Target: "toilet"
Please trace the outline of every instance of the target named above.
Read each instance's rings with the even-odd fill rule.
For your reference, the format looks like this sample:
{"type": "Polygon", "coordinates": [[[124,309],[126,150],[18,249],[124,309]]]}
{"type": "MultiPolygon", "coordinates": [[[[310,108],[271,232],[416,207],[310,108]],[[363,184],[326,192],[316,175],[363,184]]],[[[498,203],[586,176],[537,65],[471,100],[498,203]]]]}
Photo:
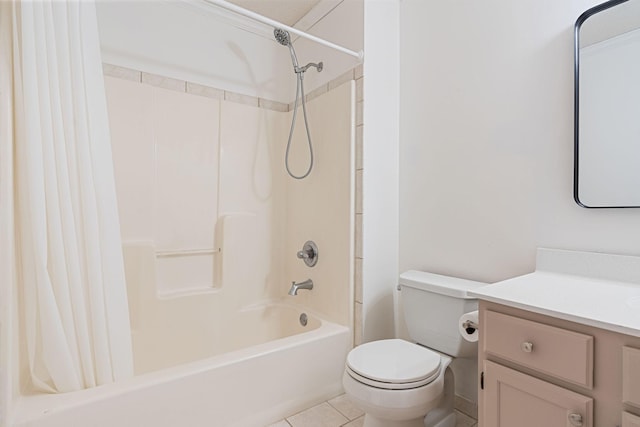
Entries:
{"type": "Polygon", "coordinates": [[[379,340],[363,344],[351,350],[347,357],[343,380],[344,389],[353,404],[365,412],[364,427],[455,427],[456,422],[454,410],[454,376],[449,366],[454,358],[477,357],[477,344],[465,340],[459,332],[458,321],[463,314],[477,309],[477,300],[468,295],[467,291],[487,284],[478,282],[412,270],[401,274],[398,287],[408,332],[412,342],[400,339],[379,340]]]}

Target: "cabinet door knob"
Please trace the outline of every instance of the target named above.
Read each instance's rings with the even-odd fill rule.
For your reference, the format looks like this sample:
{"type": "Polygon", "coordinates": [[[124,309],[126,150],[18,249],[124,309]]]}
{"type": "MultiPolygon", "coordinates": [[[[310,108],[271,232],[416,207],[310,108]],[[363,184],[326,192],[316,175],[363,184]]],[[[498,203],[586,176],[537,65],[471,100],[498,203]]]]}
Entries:
{"type": "Polygon", "coordinates": [[[531,353],[533,350],[533,343],[529,342],[523,342],[521,345],[521,350],[526,353],[531,353]]]}
{"type": "Polygon", "coordinates": [[[571,425],[577,427],[583,426],[583,420],[582,415],[574,413],[572,413],[568,415],[568,419],[571,425]]]}

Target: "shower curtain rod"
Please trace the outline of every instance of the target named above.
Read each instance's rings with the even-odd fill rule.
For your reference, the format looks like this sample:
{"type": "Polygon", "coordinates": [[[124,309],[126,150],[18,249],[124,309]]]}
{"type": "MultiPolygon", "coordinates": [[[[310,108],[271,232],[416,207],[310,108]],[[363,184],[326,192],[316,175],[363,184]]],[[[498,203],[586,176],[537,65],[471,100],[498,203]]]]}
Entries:
{"type": "Polygon", "coordinates": [[[307,33],[259,14],[240,7],[225,0],[204,0],[204,2],[217,6],[243,16],[270,26],[274,28],[280,28],[307,39],[355,57],[361,62],[365,53],[361,50],[357,52],[338,45],[323,39],[307,33]]]}

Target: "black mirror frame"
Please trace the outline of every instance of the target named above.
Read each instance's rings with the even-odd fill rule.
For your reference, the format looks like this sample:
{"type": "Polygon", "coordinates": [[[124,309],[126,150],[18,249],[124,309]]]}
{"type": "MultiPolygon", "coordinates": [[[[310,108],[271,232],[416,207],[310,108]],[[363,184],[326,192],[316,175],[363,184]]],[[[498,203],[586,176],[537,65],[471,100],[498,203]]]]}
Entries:
{"type": "Polygon", "coordinates": [[[580,201],[578,192],[579,184],[579,40],[579,31],[583,23],[590,17],[598,13],[618,5],[630,1],[628,0],[610,0],[595,6],[582,13],[576,21],[574,28],[574,184],[573,193],[575,202],[581,207],[591,209],[624,208],[640,208],[640,206],[590,206],[586,205],[580,201]]]}

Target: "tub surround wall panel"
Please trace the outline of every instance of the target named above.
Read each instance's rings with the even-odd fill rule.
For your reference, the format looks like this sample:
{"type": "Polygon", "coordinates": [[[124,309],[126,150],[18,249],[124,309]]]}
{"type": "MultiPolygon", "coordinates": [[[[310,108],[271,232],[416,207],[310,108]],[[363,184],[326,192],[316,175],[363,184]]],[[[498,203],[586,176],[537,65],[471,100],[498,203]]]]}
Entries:
{"type": "Polygon", "coordinates": [[[186,82],[183,80],[176,79],[158,75],[145,72],[141,72],[141,82],[150,85],[159,87],[173,91],[184,92],[186,91],[186,82]]]}
{"type": "Polygon", "coordinates": [[[103,72],[104,76],[109,76],[121,79],[128,80],[136,82],[142,82],[142,72],[140,71],[129,68],[113,65],[114,64],[103,63],[103,72]]]}
{"type": "MultiPolygon", "coordinates": [[[[187,95],[183,93],[154,87],[152,93],[154,158],[153,221],[154,226],[153,237],[157,251],[217,250],[214,232],[216,224],[214,220],[218,215],[219,191],[218,175],[220,143],[220,103],[214,99],[187,95]]],[[[209,289],[218,285],[214,280],[215,270],[213,253],[197,256],[173,257],[157,257],[158,278],[157,285],[158,293],[168,295],[193,289],[209,289]],[[192,275],[193,280],[184,280],[192,275]]]]}
{"type": "Polygon", "coordinates": [[[283,191],[282,160],[284,156],[282,142],[285,137],[287,121],[284,114],[251,106],[224,101],[221,120],[220,206],[220,213],[225,229],[220,244],[222,248],[221,258],[223,263],[222,286],[237,286],[234,304],[240,306],[256,300],[281,297],[280,288],[283,281],[284,259],[282,255],[282,236],[286,233],[285,210],[286,195],[283,191]]]}
{"type": "Polygon", "coordinates": [[[105,84],[114,162],[114,171],[122,236],[130,240],[152,240],[153,232],[153,222],[149,220],[153,215],[154,164],[152,87],[121,78],[105,77],[105,84]]]}
{"type": "MultiPolygon", "coordinates": [[[[600,2],[595,0],[582,0],[573,2],[493,0],[479,4],[406,0],[401,3],[400,50],[401,85],[400,152],[400,271],[412,268],[487,282],[492,282],[534,271],[536,246],[635,255],[639,255],[640,215],[637,209],[620,210],[606,209],[597,211],[580,208],[573,200],[573,23],[582,12],[600,2]]],[[[456,371],[457,390],[463,397],[475,400],[475,367],[456,371]]]]}
{"type": "MultiPolygon", "coordinates": [[[[301,290],[296,297],[289,297],[341,324],[348,325],[351,321],[351,306],[353,299],[353,215],[355,182],[353,170],[354,160],[354,109],[355,85],[352,80],[311,100],[307,105],[309,124],[314,152],[314,167],[307,179],[297,180],[286,175],[287,207],[286,211],[287,243],[284,253],[287,279],[282,286],[283,293],[288,291],[291,281],[300,282],[310,278],[314,281],[314,289],[310,291],[301,290]],[[296,258],[296,254],[307,240],[312,240],[318,245],[319,253],[318,263],[313,267],[306,266],[303,261],[296,258]]],[[[309,151],[303,117],[298,114],[289,157],[290,168],[294,174],[301,175],[307,170],[309,163],[309,151]]]]}
{"type": "Polygon", "coordinates": [[[259,303],[238,307],[238,300],[228,301],[234,298],[235,293],[208,294],[173,299],[155,300],[154,283],[156,277],[154,268],[152,247],[141,244],[125,245],[126,269],[128,277],[138,282],[135,290],[138,294],[134,301],[141,304],[132,308],[132,316],[137,320],[137,327],[133,332],[134,356],[135,371],[137,375],[177,367],[182,364],[202,360],[276,339],[317,329],[321,324],[310,312],[307,326],[303,328],[297,320],[302,308],[273,303],[259,303]]]}
{"type": "MultiPolygon", "coordinates": [[[[158,252],[171,252],[189,250],[215,250],[214,233],[215,221],[218,211],[218,168],[220,103],[214,100],[120,79],[107,78],[110,121],[114,133],[113,137],[116,177],[123,236],[126,240],[152,240],[158,252]]],[[[185,257],[158,257],[159,280],[158,294],[170,294],[214,287],[214,255],[206,255],[185,257]]]]}
{"type": "MultiPolygon", "coordinates": [[[[127,72],[124,79],[106,77],[113,134],[114,155],[125,250],[137,373],[147,372],[203,357],[224,350],[211,348],[219,322],[246,306],[285,295],[292,280],[301,281],[312,276],[317,286],[312,295],[301,291],[297,297],[286,297],[345,325],[352,324],[351,303],[353,290],[352,247],[355,180],[352,172],[354,152],[355,83],[350,82],[326,91],[309,103],[310,126],[316,152],[315,169],[307,180],[295,183],[284,171],[284,151],[292,114],[216,98],[217,89],[200,86],[195,94],[189,93],[190,83],[185,84],[186,93],[128,79],[132,72],[127,72]],[[159,243],[158,235],[167,237],[179,249],[187,249],[183,243],[222,249],[220,253],[185,257],[156,258],[159,243]],[[295,278],[290,269],[304,264],[294,256],[305,240],[312,237],[321,245],[321,264],[312,270],[305,266],[295,278]],[[170,203],[175,192],[185,201],[158,209],[157,198],[163,195],[170,203]],[[164,356],[152,363],[143,348],[161,349],[164,356]],[[169,169],[159,167],[158,152],[166,150],[169,169]],[[200,240],[189,243],[190,233],[200,240]],[[201,216],[187,220],[194,212],[201,216]],[[197,218],[210,222],[203,226],[197,218]]],[[[308,150],[302,121],[298,120],[292,148],[292,167],[305,162],[308,150]]],[[[117,67],[106,68],[114,75],[120,75],[117,67]]]]}
{"type": "Polygon", "coordinates": [[[210,98],[186,95],[176,92],[154,88],[152,92],[153,124],[153,135],[155,151],[155,174],[154,239],[157,243],[158,250],[169,250],[203,248],[213,247],[214,224],[210,219],[218,214],[218,192],[219,186],[217,170],[219,166],[220,122],[220,103],[210,98]]]}
{"type": "MultiPolygon", "coordinates": [[[[136,374],[142,374],[218,355],[256,342],[255,334],[240,334],[241,326],[235,320],[247,303],[251,303],[243,292],[244,282],[235,283],[216,292],[161,299],[157,298],[154,284],[157,280],[153,247],[142,243],[124,245],[126,273],[130,284],[131,306],[132,317],[136,320],[133,331],[134,361],[136,374]]],[[[247,268],[232,272],[234,279],[246,274],[247,268]]],[[[245,228],[246,224],[239,224],[245,228]]]]}
{"type": "Polygon", "coordinates": [[[107,63],[103,63],[103,75],[107,76],[158,87],[169,90],[179,92],[184,92],[195,95],[221,100],[225,100],[260,107],[266,109],[283,112],[289,111],[289,104],[268,99],[244,95],[215,87],[200,84],[189,81],[185,81],[173,79],[159,75],[145,73],[129,68],[115,65],[107,63]]]}
{"type": "Polygon", "coordinates": [[[106,77],[118,197],[124,246],[135,244],[151,248],[135,256],[136,261],[151,270],[139,281],[129,281],[130,295],[141,305],[132,309],[139,339],[157,339],[162,346],[160,330],[164,327],[174,331],[185,330],[184,339],[193,340],[206,335],[207,325],[225,317],[222,313],[261,300],[278,297],[282,280],[282,269],[278,236],[283,234],[284,196],[273,189],[283,186],[274,170],[280,168],[286,116],[282,113],[209,97],[174,91],[122,79],[106,77]],[[223,252],[213,254],[155,258],[154,250],[218,249],[223,252]],[[167,299],[157,298],[162,295],[183,297],[167,299]],[[158,199],[163,197],[166,205],[158,206],[158,199]],[[196,295],[208,291],[210,295],[196,295]]]}

